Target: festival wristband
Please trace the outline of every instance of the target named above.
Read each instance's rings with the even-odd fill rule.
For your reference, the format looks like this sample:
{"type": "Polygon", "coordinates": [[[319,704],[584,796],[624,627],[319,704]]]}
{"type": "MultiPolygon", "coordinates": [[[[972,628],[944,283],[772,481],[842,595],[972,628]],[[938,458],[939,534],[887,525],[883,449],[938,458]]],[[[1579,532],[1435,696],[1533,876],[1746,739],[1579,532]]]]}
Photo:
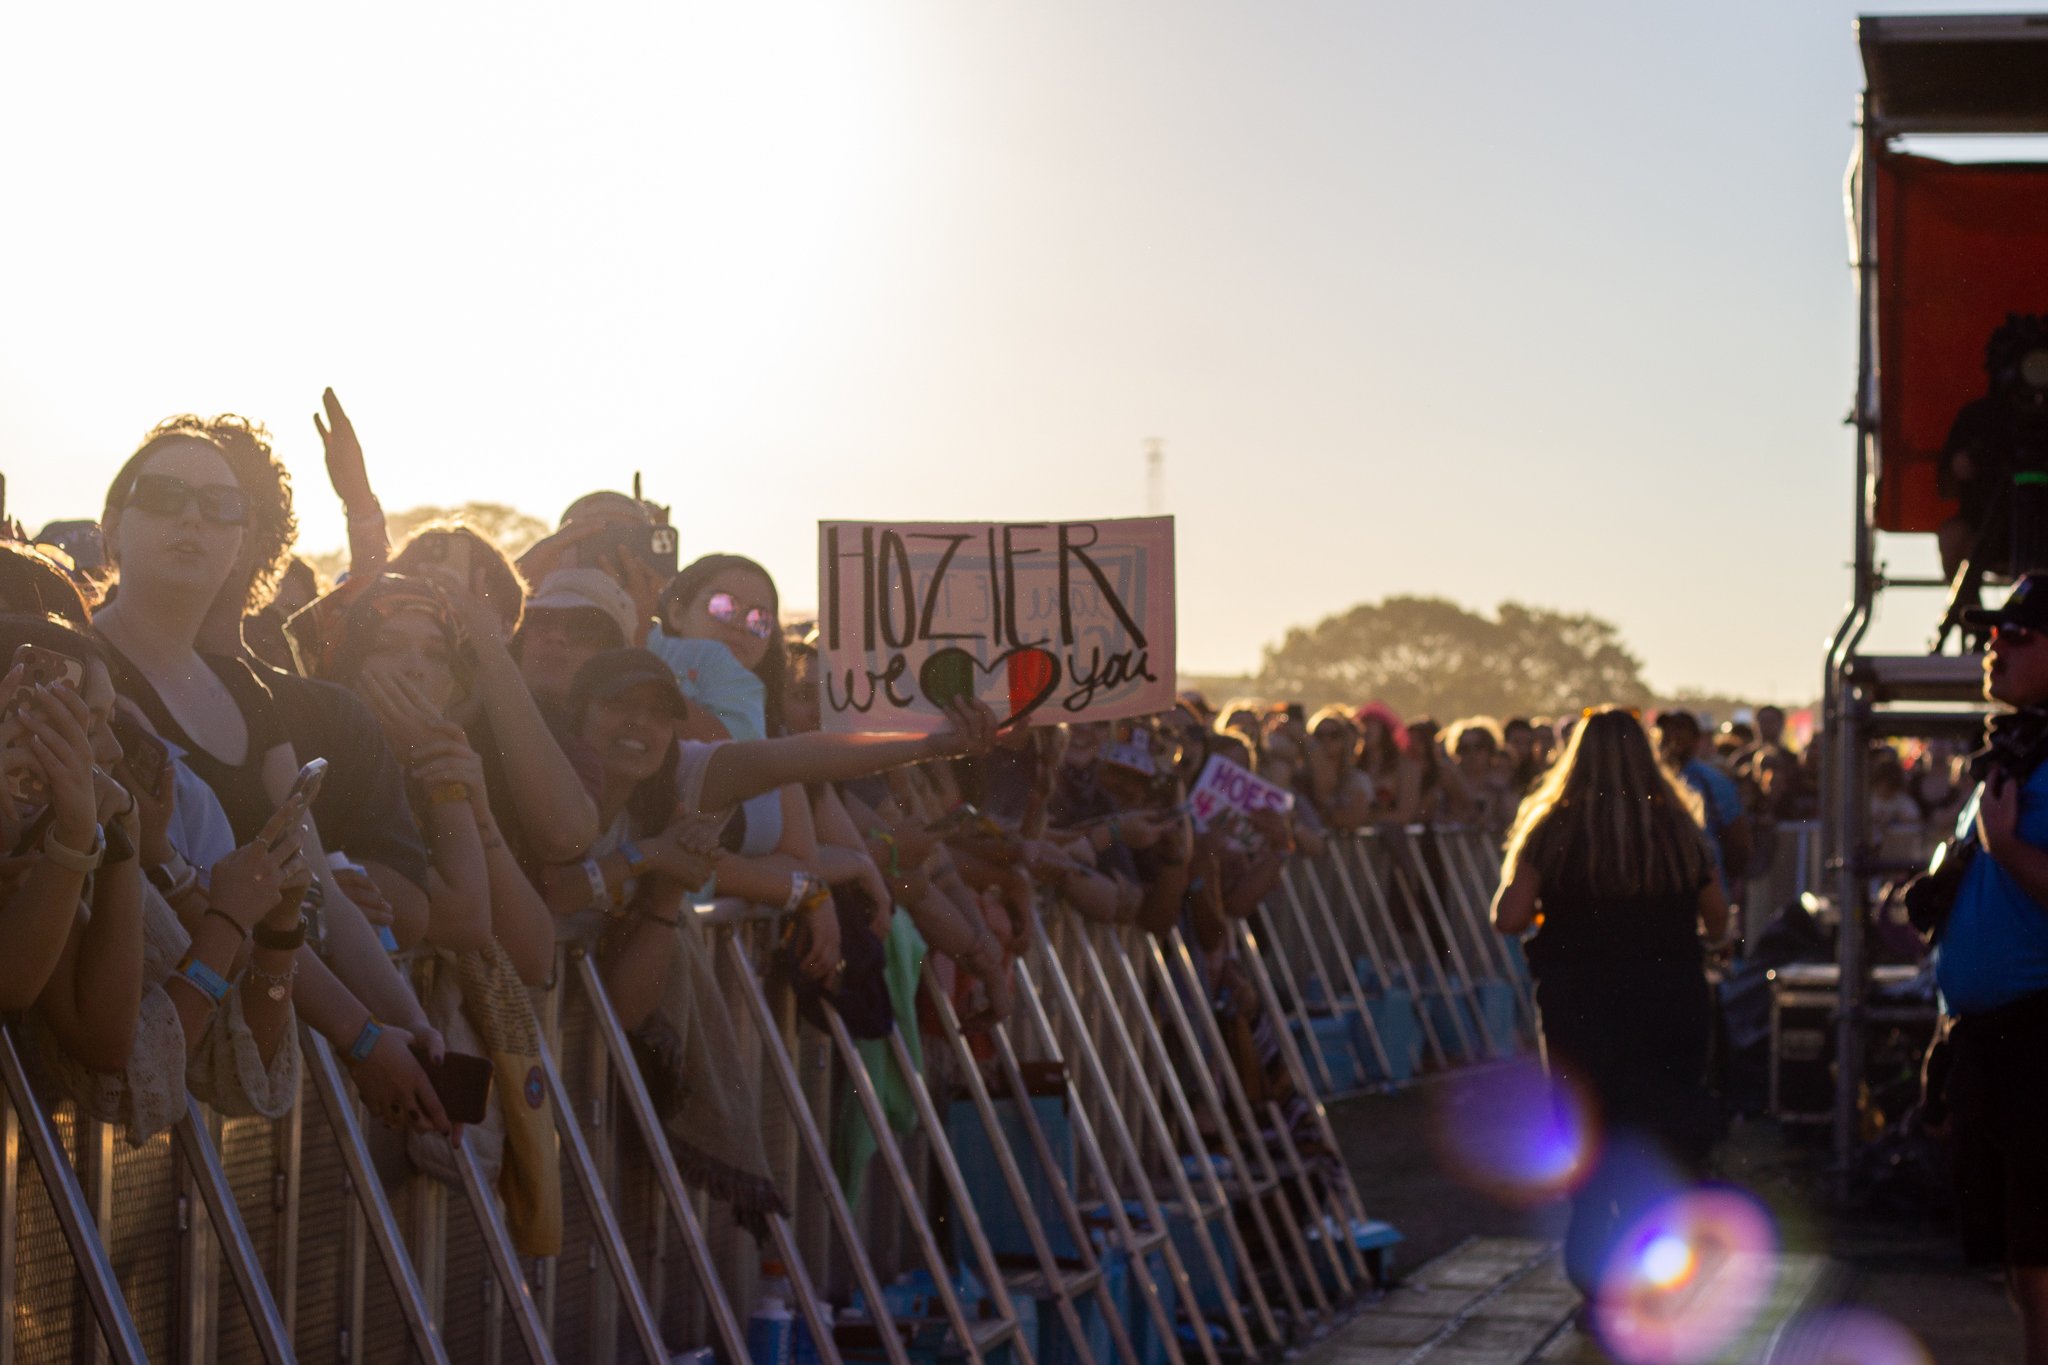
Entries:
{"type": "Polygon", "coordinates": [[[56,838],[54,823],[46,831],[41,843],[42,852],[48,860],[64,870],[87,876],[98,869],[105,856],[107,846],[104,829],[96,824],[94,831],[94,841],[91,849],[83,852],[69,848],[56,838]]]}
{"type": "Polygon", "coordinates": [[[197,989],[213,1003],[218,1004],[230,990],[232,984],[204,962],[199,960],[188,953],[177,965],[171,979],[181,980],[197,989]]]}
{"type": "Polygon", "coordinates": [[[468,784],[458,781],[449,781],[431,784],[425,791],[429,805],[458,804],[467,804],[471,799],[471,792],[468,784]]]}
{"type": "Polygon", "coordinates": [[[899,848],[894,835],[879,828],[871,832],[871,836],[888,849],[888,876],[892,878],[900,878],[902,874],[899,848]]]}
{"type": "Polygon", "coordinates": [[[372,1016],[366,1021],[358,1035],[348,1050],[348,1057],[351,1062],[360,1063],[367,1061],[384,1030],[382,1025],[372,1016]]]}
{"type": "Polygon", "coordinates": [[[270,928],[267,924],[260,923],[255,927],[251,936],[256,947],[272,951],[295,952],[305,943],[308,930],[307,916],[301,914],[292,928],[282,930],[270,928]]]}
{"type": "Polygon", "coordinates": [[[608,908],[615,902],[605,881],[601,867],[595,858],[587,857],[582,860],[581,866],[588,880],[592,895],[592,906],[602,909],[608,908]]]}
{"type": "Polygon", "coordinates": [[[791,876],[791,885],[787,900],[782,908],[785,913],[795,911],[804,903],[809,891],[810,878],[802,872],[793,872],[791,876]]]}
{"type": "Polygon", "coordinates": [[[647,858],[640,848],[629,838],[622,838],[615,849],[623,858],[627,867],[628,875],[636,878],[644,874],[647,864],[647,858]]]}

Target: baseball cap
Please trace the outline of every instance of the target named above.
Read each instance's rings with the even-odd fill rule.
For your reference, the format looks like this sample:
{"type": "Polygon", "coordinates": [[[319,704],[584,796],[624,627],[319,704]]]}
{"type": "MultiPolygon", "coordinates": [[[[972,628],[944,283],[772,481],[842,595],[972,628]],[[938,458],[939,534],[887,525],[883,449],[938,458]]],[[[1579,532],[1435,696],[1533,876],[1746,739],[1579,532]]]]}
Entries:
{"type": "Polygon", "coordinates": [[[569,702],[571,712],[578,713],[591,702],[613,698],[637,686],[653,684],[660,688],[675,719],[688,717],[689,705],[673,672],[665,662],[644,648],[627,647],[602,651],[585,662],[578,670],[570,687],[569,702]]]}
{"type": "Polygon", "coordinates": [[[2002,605],[1998,609],[1971,608],[1962,612],[1961,621],[1972,628],[2010,626],[2048,631],[2048,575],[2028,574],[2020,579],[2002,605]]]}
{"type": "Polygon", "coordinates": [[[638,633],[633,601],[611,576],[599,569],[586,567],[556,569],[544,578],[526,605],[526,611],[596,609],[618,625],[623,642],[631,643],[638,633]]]}

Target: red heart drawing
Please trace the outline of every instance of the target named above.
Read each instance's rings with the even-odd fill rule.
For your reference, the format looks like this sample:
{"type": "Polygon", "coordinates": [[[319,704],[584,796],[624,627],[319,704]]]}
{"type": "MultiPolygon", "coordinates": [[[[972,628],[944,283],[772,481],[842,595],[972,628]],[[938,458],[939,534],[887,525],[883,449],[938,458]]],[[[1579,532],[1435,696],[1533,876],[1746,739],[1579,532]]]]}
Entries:
{"type": "Polygon", "coordinates": [[[1003,729],[1018,724],[1048,700],[1059,684],[1062,669],[1056,656],[1041,648],[1025,647],[1007,652],[985,666],[964,648],[948,647],[933,652],[919,668],[919,687],[926,699],[942,709],[957,697],[972,697],[978,694],[978,675],[1004,672],[1010,711],[1002,722],[1003,729]]]}

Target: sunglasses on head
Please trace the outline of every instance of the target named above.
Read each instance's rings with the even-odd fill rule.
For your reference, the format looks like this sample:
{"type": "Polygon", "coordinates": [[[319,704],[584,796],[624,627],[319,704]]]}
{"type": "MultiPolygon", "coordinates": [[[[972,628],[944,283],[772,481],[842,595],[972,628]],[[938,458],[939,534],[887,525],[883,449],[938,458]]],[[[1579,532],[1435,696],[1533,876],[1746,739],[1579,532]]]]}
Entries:
{"type": "Polygon", "coordinates": [[[2028,646],[2040,637],[2040,632],[2030,627],[2002,624],[1993,628],[1992,638],[1999,643],[2015,646],[2028,646]]]}
{"type": "Polygon", "coordinates": [[[750,634],[765,640],[774,635],[777,629],[776,621],[768,611],[759,607],[747,608],[743,617],[737,599],[730,593],[718,592],[711,595],[706,604],[706,610],[711,618],[725,624],[741,624],[750,634]]]}
{"type": "Polygon", "coordinates": [[[172,518],[183,515],[187,507],[195,504],[203,520],[221,525],[245,525],[248,518],[248,498],[239,487],[215,485],[195,486],[174,476],[145,474],[136,479],[125,502],[128,507],[161,517],[172,518]]]}

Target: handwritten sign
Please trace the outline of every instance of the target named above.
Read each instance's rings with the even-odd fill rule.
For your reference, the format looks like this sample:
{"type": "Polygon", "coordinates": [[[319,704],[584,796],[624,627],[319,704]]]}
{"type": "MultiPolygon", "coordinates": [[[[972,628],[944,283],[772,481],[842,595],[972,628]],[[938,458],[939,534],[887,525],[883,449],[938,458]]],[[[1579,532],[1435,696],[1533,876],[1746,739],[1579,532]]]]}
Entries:
{"type": "Polygon", "coordinates": [[[1121,718],[1171,708],[1175,673],[1173,526],[1171,517],[1047,523],[819,523],[821,701],[824,729],[839,732],[933,731],[943,727],[943,707],[954,697],[973,695],[989,703],[1007,727],[1121,718]]]}
{"type": "Polygon", "coordinates": [[[1263,810],[1290,811],[1295,797],[1287,790],[1256,775],[1242,766],[1220,755],[1211,755],[1205,764],[1189,797],[1189,809],[1198,829],[1204,829],[1221,814],[1231,810],[1244,815],[1263,810]]]}

